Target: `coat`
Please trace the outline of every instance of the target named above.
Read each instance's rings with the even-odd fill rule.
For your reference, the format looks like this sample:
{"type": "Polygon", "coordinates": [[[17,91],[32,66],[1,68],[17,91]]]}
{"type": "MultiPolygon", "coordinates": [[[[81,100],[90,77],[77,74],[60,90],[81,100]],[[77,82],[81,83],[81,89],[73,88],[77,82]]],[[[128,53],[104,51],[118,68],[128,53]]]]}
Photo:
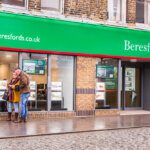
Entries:
{"type": "Polygon", "coordinates": [[[29,78],[27,74],[22,71],[20,75],[20,92],[21,94],[25,93],[29,93],[30,91],[29,82],[30,84],[29,79],[29,78]]]}
{"type": "Polygon", "coordinates": [[[12,85],[12,87],[13,97],[12,102],[17,103],[21,102],[20,101],[20,91],[16,91],[15,88],[16,85],[20,85],[20,81],[19,80],[16,84],[12,85]]]}

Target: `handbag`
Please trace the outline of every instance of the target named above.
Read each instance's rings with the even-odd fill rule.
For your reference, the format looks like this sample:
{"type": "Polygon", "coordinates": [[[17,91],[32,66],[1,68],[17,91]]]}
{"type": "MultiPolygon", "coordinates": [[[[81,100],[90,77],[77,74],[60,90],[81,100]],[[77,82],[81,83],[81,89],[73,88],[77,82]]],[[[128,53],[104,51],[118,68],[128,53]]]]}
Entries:
{"type": "Polygon", "coordinates": [[[15,85],[15,91],[19,92],[20,90],[20,86],[19,85],[15,85]]]}
{"type": "Polygon", "coordinates": [[[6,89],[2,97],[2,99],[8,101],[9,99],[8,91],[6,89]]]}

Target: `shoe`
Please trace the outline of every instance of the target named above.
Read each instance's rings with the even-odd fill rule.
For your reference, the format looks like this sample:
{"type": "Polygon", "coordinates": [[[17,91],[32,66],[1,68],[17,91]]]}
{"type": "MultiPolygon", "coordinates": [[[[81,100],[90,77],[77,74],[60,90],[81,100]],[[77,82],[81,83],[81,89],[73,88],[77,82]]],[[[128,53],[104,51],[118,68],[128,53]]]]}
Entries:
{"type": "Polygon", "coordinates": [[[23,122],[23,119],[20,117],[18,122],[20,123],[23,122]]]}
{"type": "Polygon", "coordinates": [[[12,113],[10,112],[8,112],[8,116],[7,121],[11,121],[11,117],[12,113]]]}
{"type": "Polygon", "coordinates": [[[18,120],[18,113],[15,113],[15,118],[13,122],[16,123],[20,122],[18,120]]]}
{"type": "Polygon", "coordinates": [[[28,122],[27,121],[26,117],[25,119],[23,119],[24,122],[28,122]]]}

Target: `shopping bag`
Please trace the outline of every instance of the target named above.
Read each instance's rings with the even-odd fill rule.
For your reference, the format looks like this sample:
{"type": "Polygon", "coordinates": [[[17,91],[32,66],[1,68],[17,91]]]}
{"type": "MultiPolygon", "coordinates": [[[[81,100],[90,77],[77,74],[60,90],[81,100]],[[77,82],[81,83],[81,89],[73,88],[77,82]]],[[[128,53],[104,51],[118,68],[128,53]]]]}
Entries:
{"type": "Polygon", "coordinates": [[[2,97],[2,99],[8,101],[9,99],[8,91],[6,89],[2,97]]]}

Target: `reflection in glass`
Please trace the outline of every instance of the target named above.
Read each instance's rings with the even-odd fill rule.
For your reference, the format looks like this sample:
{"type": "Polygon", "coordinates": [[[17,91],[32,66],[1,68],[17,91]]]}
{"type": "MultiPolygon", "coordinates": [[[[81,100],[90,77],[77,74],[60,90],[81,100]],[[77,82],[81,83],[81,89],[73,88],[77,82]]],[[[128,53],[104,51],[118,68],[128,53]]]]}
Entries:
{"type": "Polygon", "coordinates": [[[73,68],[74,60],[72,56],[66,56],[56,55],[52,55],[51,60],[51,67],[52,65],[51,72],[51,110],[67,110],[72,111],[73,109],[73,68]]]}
{"type": "Polygon", "coordinates": [[[97,109],[101,108],[105,108],[106,105],[109,108],[117,108],[117,98],[118,80],[118,70],[117,65],[118,67],[118,61],[114,59],[108,59],[105,58],[101,59],[97,59],[96,72],[96,91],[95,95],[96,103],[96,107],[97,109]]]}
{"type": "Polygon", "coordinates": [[[7,89],[7,83],[11,80],[13,71],[17,68],[18,68],[18,53],[12,52],[8,52],[0,51],[0,112],[8,111],[7,110],[6,100],[5,102],[2,98],[4,91],[5,90],[7,89]]]}
{"type": "Polygon", "coordinates": [[[35,54],[23,53],[22,56],[23,60],[22,61],[22,67],[25,72],[27,72],[30,78],[30,89],[31,91],[29,99],[29,110],[47,110],[47,55],[45,54],[35,54]],[[30,68],[30,66],[32,66],[32,70],[30,69],[29,70],[25,68],[30,68]]]}

